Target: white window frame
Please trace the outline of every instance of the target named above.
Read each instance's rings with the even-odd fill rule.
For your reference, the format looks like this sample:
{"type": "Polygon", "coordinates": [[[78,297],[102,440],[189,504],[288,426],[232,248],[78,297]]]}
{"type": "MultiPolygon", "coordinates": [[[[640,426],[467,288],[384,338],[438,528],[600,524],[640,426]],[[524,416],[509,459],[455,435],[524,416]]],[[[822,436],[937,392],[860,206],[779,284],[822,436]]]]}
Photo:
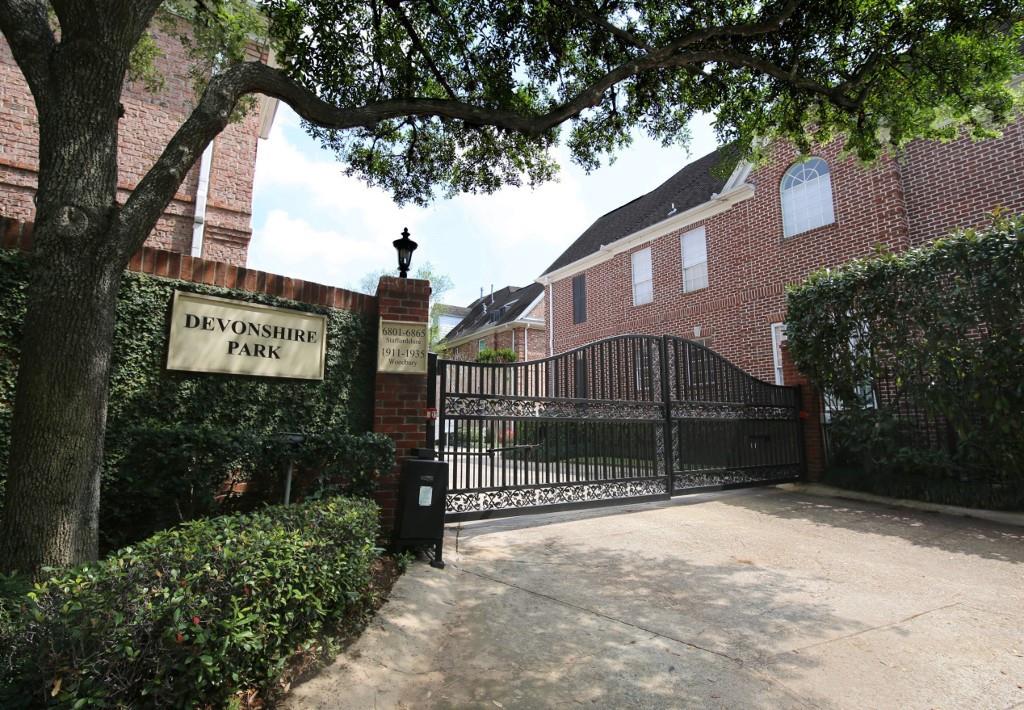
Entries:
{"type": "Polygon", "coordinates": [[[705,228],[701,226],[680,235],[680,244],[682,287],[684,292],[694,292],[708,287],[709,283],[707,268],[707,241],[705,228]],[[699,237],[702,243],[703,260],[694,260],[688,264],[686,244],[687,238],[695,239],[699,237]],[[702,282],[696,282],[700,285],[697,285],[687,288],[687,270],[700,269],[703,265],[703,275],[702,282]]]}
{"type": "Polygon", "coordinates": [[[780,205],[783,222],[783,235],[788,238],[820,227],[835,223],[834,198],[830,167],[824,159],[816,155],[792,164],[786,171],[780,183],[780,205]]]}
{"type": "Polygon", "coordinates": [[[478,354],[483,351],[487,349],[487,338],[482,338],[478,340],[478,354]]]}
{"type": "Polygon", "coordinates": [[[782,343],[786,342],[785,323],[779,322],[770,324],[771,332],[772,349],[774,369],[774,378],[775,384],[780,386],[785,384],[784,379],[782,357],[781,349],[782,343]]]}
{"type": "Polygon", "coordinates": [[[631,253],[631,265],[633,305],[637,306],[651,303],[654,297],[653,274],[653,265],[651,248],[648,247],[631,253]],[[645,260],[646,262],[647,278],[638,281],[638,265],[642,267],[645,260]],[[643,287],[646,284],[648,289],[645,295],[638,291],[638,287],[643,287]],[[642,297],[646,295],[645,299],[642,297]]]}

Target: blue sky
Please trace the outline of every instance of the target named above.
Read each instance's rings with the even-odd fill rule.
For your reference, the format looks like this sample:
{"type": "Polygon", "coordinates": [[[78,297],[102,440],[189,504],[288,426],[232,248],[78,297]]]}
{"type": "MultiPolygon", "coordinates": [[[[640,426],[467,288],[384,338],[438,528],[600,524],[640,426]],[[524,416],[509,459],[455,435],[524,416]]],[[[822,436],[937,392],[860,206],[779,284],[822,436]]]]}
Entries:
{"type": "Polygon", "coordinates": [[[406,226],[419,244],[412,266],[428,261],[452,278],[455,287],[443,300],[464,306],[479,296],[480,288],[526,285],[533,280],[600,215],[656,187],[688,162],[713,150],[716,144],[708,115],[693,121],[690,149],[665,148],[641,135],[614,163],[587,175],[559,152],[562,168],[558,181],[535,188],[505,188],[492,195],[465,195],[437,201],[425,208],[396,206],[387,193],[343,175],[338,161],[304,133],[295,114],[281,105],[269,139],[259,142],[253,204],[253,236],[249,251],[249,267],[332,285],[354,288],[365,273],[383,268],[394,268],[395,253],[391,243],[406,226]]]}

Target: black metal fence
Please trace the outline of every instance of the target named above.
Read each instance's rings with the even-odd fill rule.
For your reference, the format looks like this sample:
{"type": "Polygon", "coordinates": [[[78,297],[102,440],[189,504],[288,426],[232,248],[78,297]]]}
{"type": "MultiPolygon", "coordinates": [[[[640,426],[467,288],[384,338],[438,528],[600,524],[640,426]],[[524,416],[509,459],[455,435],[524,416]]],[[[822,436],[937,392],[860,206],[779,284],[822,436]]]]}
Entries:
{"type": "Polygon", "coordinates": [[[448,507],[449,519],[630,500],[663,498],[675,493],[777,482],[799,478],[803,464],[797,388],[774,386],[751,377],[703,345],[678,338],[631,335],[611,338],[542,360],[509,364],[437,361],[439,400],[438,449],[450,468],[448,507]]]}

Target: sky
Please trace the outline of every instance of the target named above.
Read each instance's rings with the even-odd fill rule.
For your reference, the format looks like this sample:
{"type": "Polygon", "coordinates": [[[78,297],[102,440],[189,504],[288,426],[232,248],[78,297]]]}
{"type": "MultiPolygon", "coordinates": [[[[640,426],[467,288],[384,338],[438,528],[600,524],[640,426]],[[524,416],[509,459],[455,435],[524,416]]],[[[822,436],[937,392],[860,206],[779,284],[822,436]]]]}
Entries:
{"type": "Polygon", "coordinates": [[[603,214],[651,190],[688,163],[716,148],[710,116],[701,116],[692,123],[689,149],[664,147],[642,135],[612,163],[588,174],[568,161],[567,153],[557,152],[562,168],[558,180],[535,188],[504,188],[492,195],[464,195],[436,201],[427,207],[397,206],[386,192],[343,174],[341,164],[303,131],[297,115],[281,104],[269,138],[259,141],[253,199],[253,234],[248,257],[248,267],[306,280],[354,289],[365,274],[382,268],[395,269],[396,253],[391,243],[407,227],[419,247],[413,256],[412,269],[426,262],[452,279],[454,287],[442,300],[455,305],[468,305],[485,289],[527,285],[534,280],[593,222],[603,214]]]}

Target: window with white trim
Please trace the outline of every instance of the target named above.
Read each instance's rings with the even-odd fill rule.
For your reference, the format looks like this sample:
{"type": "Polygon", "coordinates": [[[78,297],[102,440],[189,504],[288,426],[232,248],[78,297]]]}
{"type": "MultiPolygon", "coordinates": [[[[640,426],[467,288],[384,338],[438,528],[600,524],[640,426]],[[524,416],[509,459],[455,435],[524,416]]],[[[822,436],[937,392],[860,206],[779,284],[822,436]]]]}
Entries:
{"type": "Polygon", "coordinates": [[[706,240],[706,235],[704,227],[699,227],[684,234],[680,238],[682,260],[683,292],[688,292],[706,288],[708,284],[706,240]]]}
{"type": "Polygon", "coordinates": [[[485,339],[481,339],[479,340],[478,341],[478,353],[483,351],[487,349],[487,340],[485,339]]]}
{"type": "Polygon", "coordinates": [[[835,222],[830,171],[826,162],[818,157],[812,157],[806,160],[796,163],[787,170],[782,179],[780,191],[784,236],[788,237],[835,222]]]}
{"type": "Polygon", "coordinates": [[[633,253],[631,257],[632,263],[632,273],[633,305],[639,305],[650,303],[653,299],[653,278],[651,250],[649,247],[633,253]]]}

